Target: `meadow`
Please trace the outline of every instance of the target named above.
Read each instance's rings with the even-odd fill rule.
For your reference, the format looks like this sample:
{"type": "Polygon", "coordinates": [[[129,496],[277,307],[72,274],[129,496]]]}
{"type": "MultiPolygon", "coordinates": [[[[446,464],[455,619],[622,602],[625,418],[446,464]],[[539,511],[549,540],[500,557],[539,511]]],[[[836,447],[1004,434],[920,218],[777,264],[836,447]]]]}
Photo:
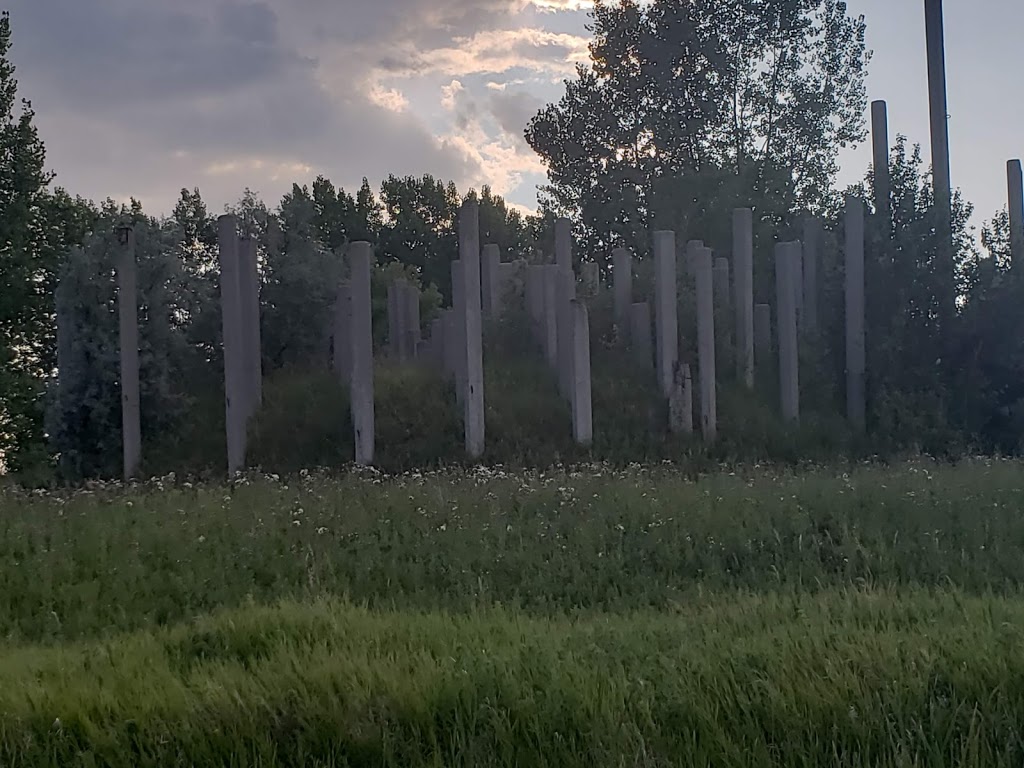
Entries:
{"type": "Polygon", "coordinates": [[[694,478],[667,464],[618,468],[597,464],[544,472],[453,469],[385,476],[371,470],[338,474],[252,475],[231,485],[191,483],[169,477],[134,486],[96,484],[67,494],[0,490],[0,765],[320,765],[873,766],[1020,765],[1024,757],[1024,518],[1024,463],[979,458],[954,464],[926,461],[800,467],[724,466],[694,478]]]}

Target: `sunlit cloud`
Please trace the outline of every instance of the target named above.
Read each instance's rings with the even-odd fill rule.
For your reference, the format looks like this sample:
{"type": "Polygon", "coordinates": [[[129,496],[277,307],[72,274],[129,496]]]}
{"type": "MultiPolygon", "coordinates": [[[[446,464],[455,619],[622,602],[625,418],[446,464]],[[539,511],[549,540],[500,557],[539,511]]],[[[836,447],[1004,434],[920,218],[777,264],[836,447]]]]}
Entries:
{"type": "Polygon", "coordinates": [[[405,111],[408,105],[408,100],[402,92],[395,88],[389,88],[384,86],[378,82],[373,82],[368,90],[367,95],[371,102],[387,110],[399,113],[405,111]]]}
{"type": "Polygon", "coordinates": [[[441,87],[442,96],[441,99],[441,106],[449,112],[455,108],[456,101],[458,94],[465,90],[463,84],[458,80],[452,80],[451,84],[441,87]]]}

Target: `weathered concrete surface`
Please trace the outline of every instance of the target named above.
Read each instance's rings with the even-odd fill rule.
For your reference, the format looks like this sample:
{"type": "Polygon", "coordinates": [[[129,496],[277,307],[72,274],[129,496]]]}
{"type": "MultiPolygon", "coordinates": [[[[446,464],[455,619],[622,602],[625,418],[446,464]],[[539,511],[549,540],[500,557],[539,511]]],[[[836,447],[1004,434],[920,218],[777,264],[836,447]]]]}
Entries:
{"type": "Polygon", "coordinates": [[[351,377],[351,293],[348,283],[344,282],[339,285],[334,310],[334,329],[333,370],[339,380],[347,385],[351,377]]]}
{"type": "Polygon", "coordinates": [[[245,237],[240,240],[239,287],[243,326],[242,330],[245,361],[246,393],[246,417],[247,423],[262,405],[262,367],[260,285],[258,266],[257,241],[253,238],[245,237]]]}
{"type": "Polygon", "coordinates": [[[864,225],[865,215],[863,202],[855,196],[847,196],[845,207],[845,267],[847,398],[848,419],[855,429],[861,430],[865,428],[866,409],[865,394],[866,354],[865,345],[865,300],[864,253],[865,234],[864,225]]]}
{"type": "Polygon", "coordinates": [[[1011,240],[1011,264],[1019,269],[1024,263],[1024,178],[1022,178],[1022,165],[1020,159],[1009,161],[1007,165],[1008,189],[1008,205],[1011,240]]]}
{"type": "Polygon", "coordinates": [[[593,442],[591,368],[589,321],[587,309],[583,302],[574,300],[571,304],[573,324],[572,394],[570,398],[573,424],[574,439],[577,444],[588,446],[593,442]]]}
{"type": "Polygon", "coordinates": [[[672,390],[675,364],[678,360],[678,318],[675,233],[670,231],[653,232],[653,247],[655,263],[655,353],[659,386],[663,396],[669,397],[672,390]]]}
{"type": "Polygon", "coordinates": [[[125,481],[138,476],[142,456],[139,368],[139,338],[137,308],[137,271],[135,234],[133,228],[127,227],[120,230],[121,239],[117,273],[118,277],[118,292],[123,454],[123,472],[125,481]]]}
{"type": "Polygon", "coordinates": [[[452,373],[454,377],[457,401],[460,406],[464,406],[467,387],[466,349],[465,298],[465,292],[466,280],[463,260],[452,261],[451,267],[453,294],[453,332],[451,336],[451,342],[454,365],[452,373]]]}
{"type": "Polygon", "coordinates": [[[545,357],[553,373],[557,376],[558,372],[558,267],[554,265],[543,265],[544,278],[542,282],[544,315],[542,329],[545,357]]]}
{"type": "Polygon", "coordinates": [[[501,251],[499,246],[494,244],[488,244],[483,246],[481,254],[481,295],[483,318],[492,319],[496,317],[499,304],[501,275],[501,251]]]}
{"type": "Polygon", "coordinates": [[[815,217],[805,217],[803,231],[803,289],[804,293],[802,329],[809,335],[816,333],[819,323],[819,287],[818,268],[823,238],[823,231],[822,222],[815,217]]]}
{"type": "Polygon", "coordinates": [[[371,466],[374,460],[375,444],[374,376],[371,289],[372,248],[369,242],[353,242],[349,250],[350,267],[351,351],[351,370],[350,393],[355,446],[355,461],[358,465],[371,466]]]}
{"type": "Polygon", "coordinates": [[[618,333],[618,339],[623,346],[629,346],[629,324],[630,309],[632,302],[633,281],[632,268],[632,255],[627,249],[619,248],[612,252],[614,292],[614,320],[618,333]]]}
{"type": "Polygon", "coordinates": [[[714,280],[713,256],[711,249],[701,247],[692,255],[696,287],[697,334],[699,380],[699,392],[702,434],[706,442],[713,441],[717,436],[716,348],[715,341],[714,280]]]}
{"type": "Polygon", "coordinates": [[[684,434],[689,435],[693,433],[693,395],[691,370],[689,364],[678,364],[675,371],[673,393],[669,400],[669,411],[670,431],[675,434],[684,434]]]}
{"type": "Polygon", "coordinates": [[[773,346],[772,341],[772,313],[770,304],[757,304],[754,308],[754,326],[756,345],[756,365],[758,370],[771,368],[773,346]]]}
{"type": "Polygon", "coordinates": [[[485,447],[485,428],[482,331],[482,309],[480,264],[481,256],[479,234],[479,206],[474,200],[463,203],[459,218],[459,254],[463,267],[463,303],[465,338],[465,357],[466,387],[464,405],[464,419],[466,451],[471,459],[479,459],[483,454],[485,447]]]}
{"type": "Polygon", "coordinates": [[[223,348],[225,375],[225,401],[228,472],[230,476],[244,469],[246,460],[246,420],[245,367],[239,285],[239,243],[237,218],[232,215],[223,215],[218,218],[218,227],[223,348]]]}
{"type": "Polygon", "coordinates": [[[737,378],[751,390],[754,386],[755,353],[754,336],[753,263],[753,214],[751,208],[734,209],[733,216],[733,253],[735,276],[736,340],[737,378]]]}
{"type": "Polygon", "coordinates": [[[576,300],[576,284],[575,275],[572,270],[558,266],[556,273],[557,324],[558,356],[557,374],[562,396],[571,401],[572,363],[573,359],[572,344],[573,331],[572,308],[572,302],[576,300]]]}

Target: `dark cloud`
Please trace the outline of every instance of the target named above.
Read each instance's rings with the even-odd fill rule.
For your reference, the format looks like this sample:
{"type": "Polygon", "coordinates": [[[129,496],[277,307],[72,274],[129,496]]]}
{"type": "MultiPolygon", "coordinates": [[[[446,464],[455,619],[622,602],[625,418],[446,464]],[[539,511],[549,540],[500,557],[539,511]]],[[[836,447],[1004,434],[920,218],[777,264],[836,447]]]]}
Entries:
{"type": "Polygon", "coordinates": [[[522,90],[513,91],[498,91],[492,92],[489,98],[489,110],[503,131],[509,135],[517,137],[525,144],[524,132],[529,122],[546,103],[532,93],[522,90]]]}

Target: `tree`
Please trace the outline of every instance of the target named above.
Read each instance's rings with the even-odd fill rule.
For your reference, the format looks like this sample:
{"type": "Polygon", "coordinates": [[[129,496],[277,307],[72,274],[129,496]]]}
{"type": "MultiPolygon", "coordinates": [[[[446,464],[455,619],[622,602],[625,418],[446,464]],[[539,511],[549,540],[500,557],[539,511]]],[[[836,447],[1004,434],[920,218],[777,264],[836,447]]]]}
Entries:
{"type": "Polygon", "coordinates": [[[658,226],[682,227],[707,216],[727,217],[734,205],[767,205],[777,216],[800,207],[819,211],[827,205],[840,148],[864,138],[866,52],[864,19],[850,17],[842,0],[787,0],[753,3],[748,0],[658,0],[642,5],[634,0],[598,2],[594,8],[590,66],[580,65],[561,100],[538,113],[527,128],[526,139],[547,164],[549,185],[543,189],[545,207],[577,219],[578,235],[592,254],[602,254],[619,243],[645,251],[657,196],[665,198],[660,208],[675,211],[677,221],[660,221],[658,226]],[[716,188],[717,208],[702,208],[703,193],[716,188]]]}

